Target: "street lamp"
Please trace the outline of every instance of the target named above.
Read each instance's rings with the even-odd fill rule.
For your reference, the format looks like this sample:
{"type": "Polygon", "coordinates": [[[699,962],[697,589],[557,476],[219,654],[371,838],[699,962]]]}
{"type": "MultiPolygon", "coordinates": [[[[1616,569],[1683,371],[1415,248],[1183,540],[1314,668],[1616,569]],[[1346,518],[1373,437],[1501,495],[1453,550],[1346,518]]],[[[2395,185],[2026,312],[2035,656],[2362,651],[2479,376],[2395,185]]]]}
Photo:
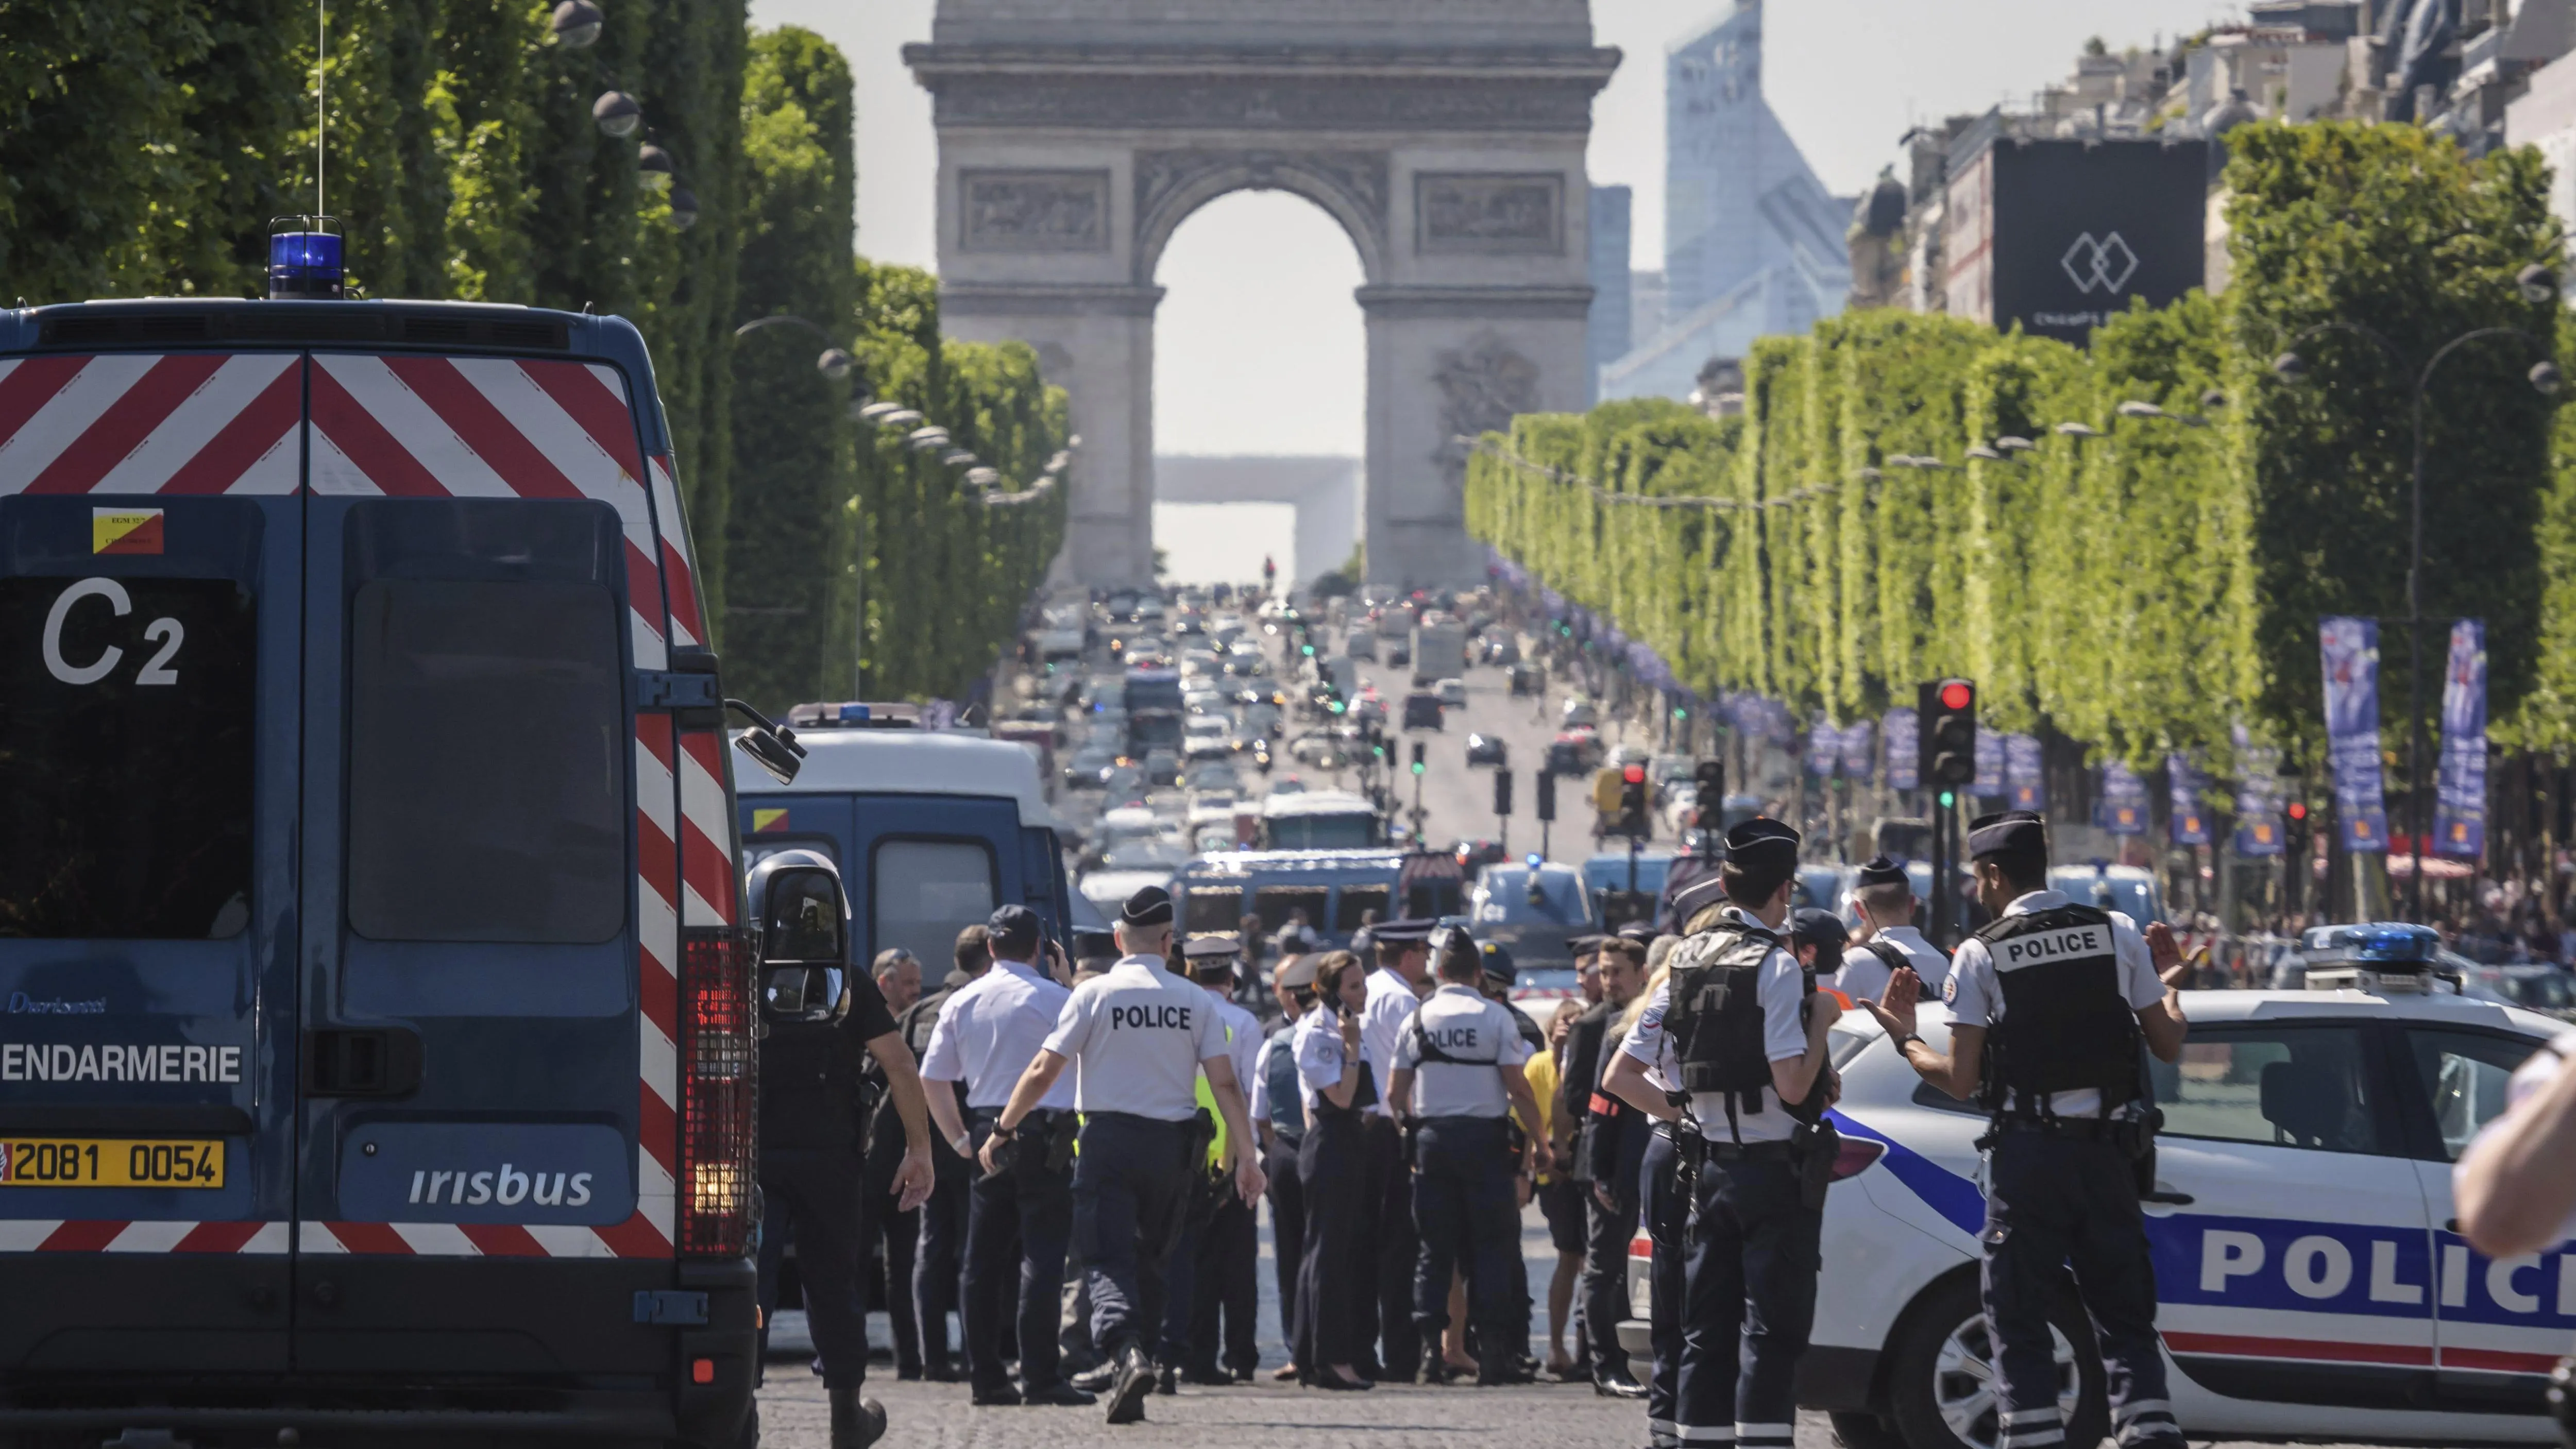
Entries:
{"type": "Polygon", "coordinates": [[[621,138],[634,133],[641,121],[641,108],[632,96],[621,91],[611,90],[596,97],[592,110],[595,124],[605,135],[621,138]]]}
{"type": "Polygon", "coordinates": [[[693,191],[684,186],[675,186],[669,196],[669,204],[671,223],[677,230],[685,231],[694,226],[700,215],[699,203],[693,191]]]}
{"type": "Polygon", "coordinates": [[[548,25],[555,41],[566,49],[582,49],[594,44],[601,34],[604,23],[604,13],[590,0],[564,0],[554,8],[548,25]]]}
{"type": "MultiPolygon", "coordinates": [[[[2547,343],[2522,328],[2499,326],[2474,329],[2443,343],[2412,377],[2410,406],[2413,440],[2410,476],[2410,545],[2406,584],[2410,687],[2410,854],[2409,913],[2419,922],[2423,917],[2423,849],[2431,789],[2424,765],[2428,754],[2426,712],[2422,684],[2422,615],[2420,592],[2423,534],[2424,406],[2430,383],[2442,362],[2465,344],[2490,337],[2515,336],[2546,352],[2547,343]]],[[[2310,338],[2329,331],[2343,331],[2374,342],[2402,380],[2411,371],[2404,353],[2382,333],[2357,323],[2329,319],[2298,333],[2272,364],[2274,374],[2287,384],[2303,379],[2307,366],[2297,349],[2310,338]]],[[[2532,264],[2516,275],[2522,298],[2537,305],[2557,297],[2557,275],[2547,266],[2532,264]]],[[[2556,393],[2561,381],[2557,368],[2545,357],[2526,373],[2528,384],[2545,397],[2556,393]]]]}

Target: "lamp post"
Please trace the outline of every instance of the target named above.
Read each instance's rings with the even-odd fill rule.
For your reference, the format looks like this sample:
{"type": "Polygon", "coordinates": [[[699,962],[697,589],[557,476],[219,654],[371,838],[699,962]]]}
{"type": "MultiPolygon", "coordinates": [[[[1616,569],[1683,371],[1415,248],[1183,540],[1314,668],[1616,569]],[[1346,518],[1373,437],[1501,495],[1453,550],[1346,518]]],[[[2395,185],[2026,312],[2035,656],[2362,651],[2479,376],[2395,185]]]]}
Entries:
{"type": "MultiPolygon", "coordinates": [[[[2423,480],[2425,457],[2425,401],[2436,370],[2451,354],[2470,342],[2501,336],[2519,337],[2545,353],[2548,344],[2522,328],[2502,326],[2473,329],[2440,345],[2419,371],[2412,371],[2403,352],[2382,333],[2360,324],[2332,319],[2299,332],[2272,364],[2274,373],[2287,383],[2302,379],[2306,365],[2296,349],[2312,337],[2331,331],[2347,332],[2376,343],[2401,380],[2411,375],[2412,455],[2409,486],[2410,542],[2406,584],[2406,621],[2409,633],[2410,783],[2409,826],[2411,856],[2408,913],[2420,923],[2424,914],[2424,841],[2431,784],[2423,770],[2427,754],[2427,718],[2422,687],[2422,612],[2420,590],[2423,543],[2423,480]]],[[[2546,267],[2534,263],[2516,277],[2524,298],[2537,304],[2557,296],[2556,275],[2546,267]]],[[[2544,396],[2555,394],[2560,384],[2558,368],[2544,357],[2526,374],[2530,385],[2544,396]]]]}

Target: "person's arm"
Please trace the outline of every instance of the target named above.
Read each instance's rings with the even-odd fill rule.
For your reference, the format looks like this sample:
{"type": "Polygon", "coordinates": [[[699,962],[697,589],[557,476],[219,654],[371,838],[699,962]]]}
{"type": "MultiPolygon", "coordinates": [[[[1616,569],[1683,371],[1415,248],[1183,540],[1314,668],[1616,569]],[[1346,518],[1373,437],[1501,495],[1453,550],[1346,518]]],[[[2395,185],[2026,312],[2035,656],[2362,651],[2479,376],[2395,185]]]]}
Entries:
{"type": "Polygon", "coordinates": [[[1226,1127],[1232,1156],[1235,1160],[1235,1183],[1240,1200],[1248,1207],[1256,1203],[1266,1190],[1267,1180],[1261,1165],[1261,1151],[1250,1125],[1244,1097],[1229,1056],[1221,1053],[1203,1060],[1202,1067],[1226,1127]]]}
{"type": "MultiPolygon", "coordinates": [[[[1524,1072],[1519,1064],[1496,1067],[1513,1111],[1521,1114],[1523,1122],[1534,1123],[1538,1120],[1537,1101],[1524,1072]]],[[[1535,1137],[1525,1133],[1519,1172],[1519,1202],[1525,1207],[1533,1192],[1540,1145],[1535,1137]]]]}
{"type": "Polygon", "coordinates": [[[2454,1193],[2460,1231],[2478,1251],[2496,1259],[2545,1249],[2559,1238],[2576,1202],[2576,1122],[2576,1073],[2561,1064],[2549,1081],[2520,1100],[2470,1144],[2454,1171],[2454,1193]]]}
{"type": "Polygon", "coordinates": [[[2192,970],[2168,926],[2160,922],[2150,924],[2142,934],[2155,972],[2165,988],[2161,1002],[2137,1010],[2137,1017],[2149,1048],[2158,1060],[2170,1064],[2178,1061],[2187,1032],[2187,1022],[2182,1013],[2180,989],[2192,970]]]}
{"type": "Polygon", "coordinates": [[[1386,1094],[1386,1100],[1390,1113],[1401,1127],[1409,1127],[1411,1123],[1411,1090],[1416,1070],[1411,1066],[1397,1065],[1390,1074],[1386,1094]]]}
{"type": "Polygon", "coordinates": [[[997,1121],[995,1134],[988,1137],[978,1157],[988,1176],[997,1170],[996,1147],[1001,1135],[1013,1132],[1053,1087],[1070,1060],[1051,1048],[1038,1051],[1015,1086],[997,1121]]]}
{"type": "Polygon", "coordinates": [[[1349,1109],[1357,1090],[1362,1065],[1356,1018],[1346,1014],[1340,1017],[1340,1074],[1336,1080],[1322,1089],[1324,1096],[1338,1109],[1349,1109]]]}
{"type": "Polygon", "coordinates": [[[865,1048],[884,1070],[892,1097],[906,1135],[906,1150],[892,1182],[898,1198],[897,1211],[911,1211],[929,1198],[935,1181],[930,1155],[926,1095],[911,1052],[898,1032],[886,1032],[865,1041],[865,1048]]]}
{"type": "Polygon", "coordinates": [[[949,1089],[926,1092],[929,1116],[942,1141],[959,1157],[971,1160],[974,1156],[971,1140],[954,1092],[949,1089]]]}
{"type": "Polygon", "coordinates": [[[1958,1100],[1969,1100],[1977,1093],[1982,1064],[1983,1026],[1967,1026],[1954,1020],[1950,1029],[1951,1051],[1946,1054],[1935,1051],[1916,1034],[1920,979],[1909,966],[1893,973],[1882,1000],[1864,1003],[1893,1040],[1898,1041],[1905,1060],[1925,1080],[1958,1100]]]}
{"type": "Polygon", "coordinates": [[[1798,1057],[1771,1061],[1770,1068],[1774,1089],[1784,1105],[1796,1105],[1805,1101],[1827,1064],[1830,1052],[1829,1029],[1842,1013],[1836,997],[1820,992],[1809,999],[1805,1027],[1806,1036],[1804,1052],[1798,1057]]]}
{"type": "Polygon", "coordinates": [[[1666,1094],[1646,1080],[1647,1063],[1624,1051],[1614,1053],[1601,1084],[1604,1093],[1617,1099],[1659,1121],[1674,1122],[1681,1120],[1682,1112],[1667,1099],[1666,1094]]]}

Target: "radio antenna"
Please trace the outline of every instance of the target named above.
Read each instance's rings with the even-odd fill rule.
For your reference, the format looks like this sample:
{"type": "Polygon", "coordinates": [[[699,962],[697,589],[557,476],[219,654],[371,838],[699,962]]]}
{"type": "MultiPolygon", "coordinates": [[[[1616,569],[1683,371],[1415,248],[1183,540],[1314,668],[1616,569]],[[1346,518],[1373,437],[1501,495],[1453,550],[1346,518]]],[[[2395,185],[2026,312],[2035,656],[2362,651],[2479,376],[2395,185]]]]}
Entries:
{"type": "Polygon", "coordinates": [[[316,0],[317,22],[317,110],[316,165],[317,216],[327,214],[325,181],[327,118],[327,0],[316,0]]]}

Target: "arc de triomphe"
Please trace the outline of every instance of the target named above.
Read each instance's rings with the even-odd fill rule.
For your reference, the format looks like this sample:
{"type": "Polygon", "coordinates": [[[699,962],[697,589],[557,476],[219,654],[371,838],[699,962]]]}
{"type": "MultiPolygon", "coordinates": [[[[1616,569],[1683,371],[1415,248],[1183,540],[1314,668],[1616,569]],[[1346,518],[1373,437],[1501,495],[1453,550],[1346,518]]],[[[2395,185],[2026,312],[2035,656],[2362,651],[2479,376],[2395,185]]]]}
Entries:
{"type": "Polygon", "coordinates": [[[939,0],[931,43],[906,48],[907,64],[935,97],[943,321],[953,336],[1025,340],[1038,348],[1049,379],[1067,386],[1082,442],[1065,565],[1082,582],[1144,581],[1151,572],[1153,322],[1158,258],[1181,221],[1214,198],[1245,188],[1289,190],[1314,202],[1340,222],[1361,257],[1367,342],[1366,547],[1373,582],[1456,582],[1482,574],[1460,517],[1464,460],[1454,438],[1503,425],[1514,413],[1584,406],[1588,217],[1585,154],[1592,98],[1618,64],[1618,51],[1593,46],[1587,0],[939,0]]]}

